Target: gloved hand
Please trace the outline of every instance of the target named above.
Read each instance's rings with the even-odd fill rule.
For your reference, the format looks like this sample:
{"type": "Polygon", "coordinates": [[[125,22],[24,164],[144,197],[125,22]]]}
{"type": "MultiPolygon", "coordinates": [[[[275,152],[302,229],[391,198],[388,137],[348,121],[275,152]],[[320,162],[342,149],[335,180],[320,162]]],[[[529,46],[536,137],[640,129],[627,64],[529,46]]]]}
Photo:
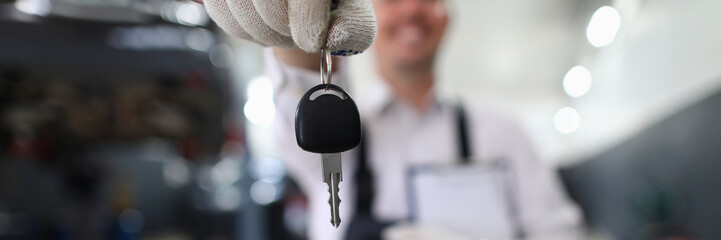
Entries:
{"type": "Polygon", "coordinates": [[[339,0],[335,9],[331,11],[331,0],[203,0],[209,16],[226,32],[241,39],[251,40],[264,46],[274,46],[286,48],[298,47],[306,52],[317,53],[324,47],[335,55],[347,56],[360,53],[367,49],[374,40],[376,29],[376,23],[372,5],[370,0],[339,0]]]}

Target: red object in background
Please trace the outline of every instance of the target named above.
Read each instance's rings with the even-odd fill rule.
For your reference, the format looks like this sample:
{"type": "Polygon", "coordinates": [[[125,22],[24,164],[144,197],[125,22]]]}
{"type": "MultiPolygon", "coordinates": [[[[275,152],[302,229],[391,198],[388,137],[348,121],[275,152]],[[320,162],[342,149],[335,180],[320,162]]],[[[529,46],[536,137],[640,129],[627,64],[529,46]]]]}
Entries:
{"type": "Polygon", "coordinates": [[[19,136],[15,136],[10,142],[8,148],[9,156],[15,159],[30,160],[47,161],[51,161],[56,148],[55,142],[45,139],[33,139],[29,137],[19,136]]]}
{"type": "Polygon", "coordinates": [[[192,69],[185,74],[183,83],[186,88],[195,90],[204,89],[207,87],[207,80],[202,71],[197,69],[192,69]]]}
{"type": "Polygon", "coordinates": [[[40,160],[41,161],[49,161],[52,159],[55,152],[56,147],[56,143],[50,140],[44,139],[37,139],[34,143],[33,149],[34,149],[36,159],[40,160]]]}
{"type": "Polygon", "coordinates": [[[10,156],[16,159],[29,159],[33,157],[32,154],[33,140],[31,137],[20,135],[15,135],[10,142],[9,149],[10,156]]]}
{"type": "Polygon", "coordinates": [[[34,156],[37,160],[44,161],[51,161],[56,153],[57,147],[57,138],[56,132],[54,132],[52,128],[42,128],[37,132],[32,148],[33,148],[34,156]]]}
{"type": "Polygon", "coordinates": [[[225,130],[225,137],[224,141],[227,142],[232,142],[230,141],[237,142],[244,144],[245,140],[241,132],[244,130],[236,124],[230,123],[232,124],[228,124],[225,130]]]}
{"type": "Polygon", "coordinates": [[[180,139],[179,143],[179,147],[178,147],[181,155],[186,159],[192,161],[197,159],[201,154],[202,150],[200,145],[197,140],[187,137],[186,138],[180,139]]]}

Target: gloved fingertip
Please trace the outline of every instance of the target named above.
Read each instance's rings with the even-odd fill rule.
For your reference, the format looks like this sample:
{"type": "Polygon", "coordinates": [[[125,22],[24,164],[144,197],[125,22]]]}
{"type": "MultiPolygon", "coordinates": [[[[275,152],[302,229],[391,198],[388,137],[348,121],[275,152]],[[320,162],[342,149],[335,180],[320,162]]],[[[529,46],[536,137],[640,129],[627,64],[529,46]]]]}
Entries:
{"type": "Polygon", "coordinates": [[[350,50],[338,50],[331,52],[331,55],[336,56],[350,56],[362,53],[364,51],[350,50]]]}

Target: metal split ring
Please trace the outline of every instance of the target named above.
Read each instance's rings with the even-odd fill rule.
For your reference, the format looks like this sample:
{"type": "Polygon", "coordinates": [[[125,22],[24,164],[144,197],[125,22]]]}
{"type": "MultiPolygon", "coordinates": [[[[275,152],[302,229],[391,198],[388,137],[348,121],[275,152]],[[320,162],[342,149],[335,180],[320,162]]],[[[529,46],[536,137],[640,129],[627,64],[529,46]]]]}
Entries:
{"type": "Polygon", "coordinates": [[[326,84],[326,91],[329,90],[332,78],[332,60],[330,51],[324,50],[326,49],[321,49],[321,84],[326,84]]]}

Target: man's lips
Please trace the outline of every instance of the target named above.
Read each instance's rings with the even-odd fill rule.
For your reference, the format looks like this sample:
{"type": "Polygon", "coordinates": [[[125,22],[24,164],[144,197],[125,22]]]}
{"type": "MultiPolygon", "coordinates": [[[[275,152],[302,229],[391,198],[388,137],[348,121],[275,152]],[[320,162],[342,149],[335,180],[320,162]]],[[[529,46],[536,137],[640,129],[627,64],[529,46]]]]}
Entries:
{"type": "Polygon", "coordinates": [[[396,38],[402,43],[411,45],[420,43],[426,38],[427,32],[421,27],[417,25],[406,25],[404,26],[400,26],[396,31],[396,38]]]}

